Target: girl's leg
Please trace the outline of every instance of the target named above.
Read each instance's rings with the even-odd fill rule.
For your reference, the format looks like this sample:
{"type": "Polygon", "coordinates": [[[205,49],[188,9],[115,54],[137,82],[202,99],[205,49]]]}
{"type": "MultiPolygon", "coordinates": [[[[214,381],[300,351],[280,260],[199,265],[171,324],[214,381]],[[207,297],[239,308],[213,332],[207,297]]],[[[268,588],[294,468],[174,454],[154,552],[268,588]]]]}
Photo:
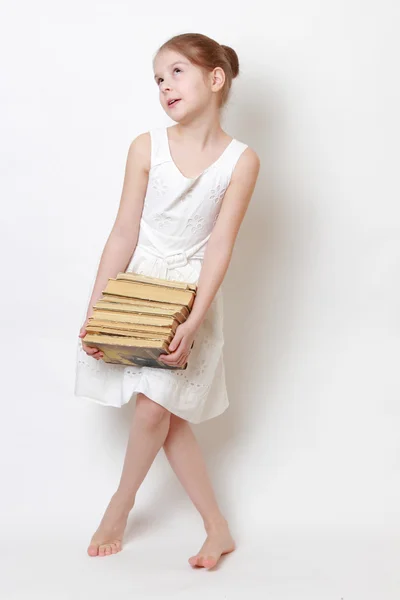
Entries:
{"type": "Polygon", "coordinates": [[[122,540],[128,517],[135,501],[136,494],[150,467],[163,444],[168,433],[171,413],[163,407],[154,402],[142,393],[138,393],[134,415],[132,423],[122,472],[118,489],[112,497],[101,522],[91,541],[87,551],[90,556],[102,556],[117,553],[122,547],[122,540]]]}
{"type": "Polygon", "coordinates": [[[189,559],[189,563],[194,566],[214,567],[221,555],[235,550],[235,543],[229,531],[228,523],[221,513],[208,475],[205,462],[199,445],[189,422],[188,422],[171,413],[169,431],[163,446],[166,455],[175,473],[202,517],[207,534],[207,538],[198,554],[189,559]]]}

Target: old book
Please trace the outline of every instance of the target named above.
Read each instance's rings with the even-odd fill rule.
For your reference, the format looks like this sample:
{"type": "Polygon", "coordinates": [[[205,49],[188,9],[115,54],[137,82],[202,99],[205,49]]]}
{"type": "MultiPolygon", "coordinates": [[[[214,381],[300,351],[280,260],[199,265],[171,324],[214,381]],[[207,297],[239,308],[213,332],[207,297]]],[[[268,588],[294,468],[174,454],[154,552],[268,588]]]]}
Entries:
{"type": "Polygon", "coordinates": [[[100,299],[96,303],[86,325],[87,333],[82,341],[89,346],[98,348],[104,353],[103,360],[110,363],[172,369],[187,369],[187,363],[182,367],[171,366],[158,361],[159,354],[169,354],[169,347],[178,326],[188,318],[195,299],[197,288],[195,284],[152,277],[131,273],[118,273],[116,278],[109,279],[100,299]]]}
{"type": "Polygon", "coordinates": [[[109,335],[113,335],[120,336],[140,338],[149,339],[159,339],[167,341],[169,343],[173,340],[173,335],[169,333],[163,333],[159,332],[155,333],[144,331],[129,330],[122,328],[116,328],[108,326],[91,325],[87,325],[85,330],[89,333],[99,334],[102,333],[109,335]]]}
{"type": "Polygon", "coordinates": [[[141,314],[165,316],[171,316],[177,319],[181,324],[185,321],[188,315],[187,307],[184,307],[180,310],[173,308],[162,308],[153,305],[149,306],[145,306],[136,304],[129,304],[122,301],[118,302],[107,302],[106,300],[100,299],[93,308],[94,314],[100,309],[105,310],[126,312],[132,314],[141,314]]]}
{"type": "Polygon", "coordinates": [[[187,289],[168,288],[160,285],[155,285],[148,283],[143,283],[134,281],[120,280],[110,278],[105,288],[104,292],[113,294],[118,296],[165,302],[170,302],[184,306],[191,310],[195,296],[195,292],[187,289]]]}
{"type": "Polygon", "coordinates": [[[186,289],[196,291],[197,285],[192,283],[180,282],[182,281],[169,280],[161,278],[157,278],[129,272],[119,273],[115,279],[119,279],[153,284],[154,285],[160,285],[166,287],[172,287],[178,289],[186,289]]]}
{"type": "Polygon", "coordinates": [[[124,322],[105,320],[98,319],[91,316],[88,321],[88,326],[97,327],[111,327],[115,329],[123,330],[129,332],[134,336],[136,332],[144,333],[147,332],[156,335],[165,334],[169,334],[174,333],[170,327],[159,326],[155,326],[139,324],[135,324],[124,322]]]}
{"type": "Polygon", "coordinates": [[[103,298],[97,301],[103,300],[110,303],[119,303],[130,304],[136,306],[152,307],[161,308],[180,310],[181,312],[185,312],[186,318],[189,314],[187,307],[182,307],[181,305],[173,303],[166,303],[155,301],[142,300],[142,299],[117,296],[104,291],[102,292],[103,298]]]}
{"type": "Polygon", "coordinates": [[[87,345],[99,348],[104,354],[103,360],[108,363],[153,367],[168,369],[187,369],[187,363],[182,367],[178,367],[166,364],[158,361],[159,355],[168,353],[168,347],[169,343],[164,340],[152,339],[131,338],[120,336],[113,336],[102,334],[91,334],[87,333],[83,339],[87,345]]]}

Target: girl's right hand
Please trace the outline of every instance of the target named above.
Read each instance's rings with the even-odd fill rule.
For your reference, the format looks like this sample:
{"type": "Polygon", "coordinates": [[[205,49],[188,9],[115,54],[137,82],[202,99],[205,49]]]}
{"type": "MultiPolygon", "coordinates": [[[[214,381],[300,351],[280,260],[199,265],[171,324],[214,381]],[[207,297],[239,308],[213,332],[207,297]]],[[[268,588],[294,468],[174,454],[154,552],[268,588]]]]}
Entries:
{"type": "MultiPolygon", "coordinates": [[[[82,347],[84,351],[85,351],[87,355],[91,356],[97,360],[101,359],[104,356],[102,351],[97,348],[92,348],[94,347],[89,346],[82,341],[82,347]]],[[[88,322],[88,316],[80,330],[79,335],[80,338],[83,338],[86,334],[86,326],[88,322]]]]}

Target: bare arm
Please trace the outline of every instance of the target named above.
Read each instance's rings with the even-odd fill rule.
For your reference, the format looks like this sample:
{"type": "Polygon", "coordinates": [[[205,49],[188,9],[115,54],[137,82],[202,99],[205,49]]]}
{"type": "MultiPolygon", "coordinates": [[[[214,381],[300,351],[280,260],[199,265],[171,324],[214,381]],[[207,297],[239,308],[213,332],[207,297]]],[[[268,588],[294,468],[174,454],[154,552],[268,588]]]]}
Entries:
{"type": "Polygon", "coordinates": [[[114,277],[120,272],[124,272],[128,265],[137,243],[141,217],[148,179],[150,164],[150,137],[148,133],[143,133],[136,137],[130,145],[127,158],[123,186],[119,208],[115,221],[102,253],[98,270],[91,297],[88,306],[86,319],[92,314],[92,307],[101,296],[109,278],[114,277]]]}
{"type": "Polygon", "coordinates": [[[237,235],[246,212],[257,181],[260,165],[259,157],[252,148],[247,148],[242,154],[236,165],[229,185],[224,196],[221,209],[206,248],[204,259],[197,286],[197,295],[190,314],[186,322],[191,324],[196,329],[200,325],[222,282],[229,265],[237,235]]]}

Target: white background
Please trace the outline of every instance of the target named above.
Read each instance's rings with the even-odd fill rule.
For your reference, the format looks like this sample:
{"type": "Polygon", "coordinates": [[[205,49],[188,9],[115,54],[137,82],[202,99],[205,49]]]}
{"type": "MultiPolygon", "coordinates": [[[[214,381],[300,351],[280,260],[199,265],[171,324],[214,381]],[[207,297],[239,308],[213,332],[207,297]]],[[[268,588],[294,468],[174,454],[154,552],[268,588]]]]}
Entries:
{"type": "Polygon", "coordinates": [[[2,302],[1,534],[2,596],[5,600],[43,598],[194,598],[227,599],[248,597],[278,600],[393,600],[400,584],[399,304],[400,298],[399,120],[398,39],[399,7],[394,1],[301,1],[192,4],[76,1],[17,3],[5,0],[0,7],[1,90],[2,302]],[[224,281],[225,360],[230,407],[223,416],[194,427],[206,457],[221,507],[239,547],[213,571],[192,570],[186,560],[200,549],[205,537],[202,522],[161,451],[140,490],[129,521],[124,550],[115,556],[90,558],[85,551],[119,479],[134,406],[104,407],[73,396],[76,344],[89,289],[118,208],[128,147],[134,137],[154,127],[173,124],[161,109],[151,63],[159,46],[174,34],[199,31],[237,50],[241,71],[222,122],[225,131],[257,150],[262,170],[224,281]]]}

